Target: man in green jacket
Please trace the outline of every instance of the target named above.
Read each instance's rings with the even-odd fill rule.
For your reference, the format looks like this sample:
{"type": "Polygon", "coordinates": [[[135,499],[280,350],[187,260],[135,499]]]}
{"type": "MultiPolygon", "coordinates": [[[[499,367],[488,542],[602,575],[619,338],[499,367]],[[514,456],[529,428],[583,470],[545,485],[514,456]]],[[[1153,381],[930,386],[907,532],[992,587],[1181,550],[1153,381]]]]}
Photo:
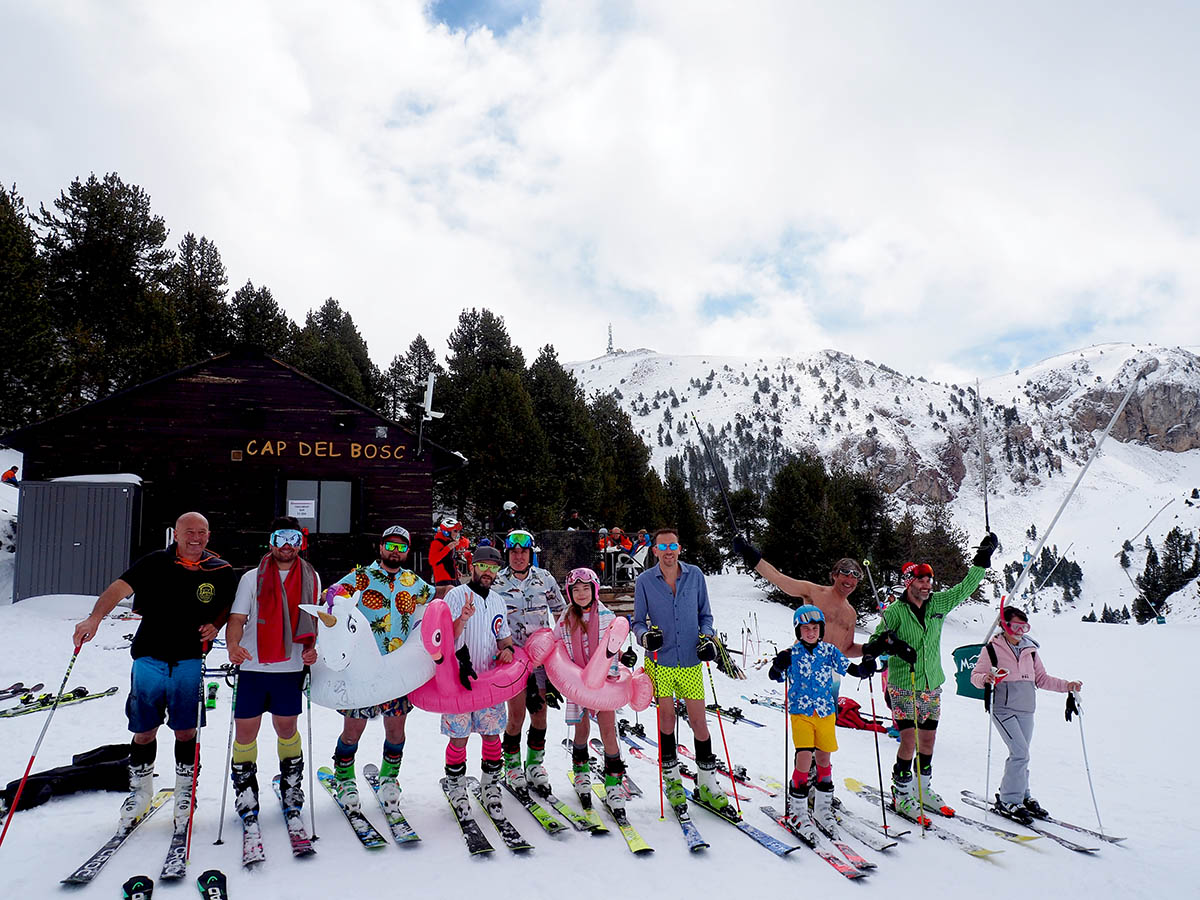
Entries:
{"type": "Polygon", "coordinates": [[[945,680],[940,657],[940,641],[945,616],[972,595],[983,579],[999,540],[990,531],[981,542],[965,578],[955,586],[935,593],[932,589],[933,571],[928,564],[907,563],[902,569],[905,593],[886,610],[870,641],[864,647],[863,665],[873,666],[875,657],[889,652],[887,693],[900,735],[900,745],[893,771],[893,797],[896,809],[902,813],[915,816],[920,805],[933,808],[948,808],[943,800],[931,787],[932,758],[940,710],[941,686],[945,680]],[[912,769],[914,752],[918,755],[919,788],[914,786],[912,769]]]}

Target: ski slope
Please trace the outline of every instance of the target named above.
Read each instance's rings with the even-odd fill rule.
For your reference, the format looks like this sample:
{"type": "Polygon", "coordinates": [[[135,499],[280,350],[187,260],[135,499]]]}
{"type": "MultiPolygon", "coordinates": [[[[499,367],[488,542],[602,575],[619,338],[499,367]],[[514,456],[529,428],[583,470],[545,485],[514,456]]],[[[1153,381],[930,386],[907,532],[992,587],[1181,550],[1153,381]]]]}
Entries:
{"type": "MultiPolygon", "coordinates": [[[[174,890],[190,896],[197,873],[214,866],[228,873],[231,898],[272,897],[389,896],[414,890],[429,898],[520,895],[608,899],[649,891],[681,896],[795,896],[810,890],[831,897],[867,890],[961,896],[977,890],[999,897],[1036,888],[1039,896],[1138,897],[1188,896],[1194,887],[1191,858],[1200,830],[1189,804],[1200,788],[1193,760],[1198,728],[1189,711],[1193,650],[1200,629],[1189,623],[1137,627],[1080,623],[1077,616],[1033,615],[1034,633],[1050,673],[1084,680],[1084,728],[1104,826],[1129,840],[1086,858],[1045,840],[1021,847],[961,826],[955,829],[973,841],[1004,852],[987,861],[970,857],[939,840],[912,835],[890,852],[860,851],[879,865],[866,889],[851,885],[806,848],[780,860],[702,809],[693,815],[711,849],[689,856],[677,823],[659,820],[655,768],[627,756],[630,774],[648,793],[629,804],[630,819],[657,851],[647,858],[633,858],[615,830],[601,838],[569,831],[551,838],[506,794],[510,819],[537,848],[524,859],[507,852],[479,810],[481,825],[497,850],[489,859],[470,859],[438,783],[445,745],[435,716],[418,711],[410,717],[402,777],[405,813],[424,839],[417,845],[364,851],[324,791],[316,796],[318,855],[294,862],[270,792],[262,796],[266,862],[250,873],[240,867],[240,828],[230,806],[222,846],[215,847],[231,695],[226,687],[202,737],[203,764],[188,885],[174,890]]],[[[6,897],[38,898],[62,895],[58,882],[112,833],[121,794],[71,795],[17,815],[0,852],[6,897]]],[[[117,648],[136,623],[110,619],[79,657],[70,685],[122,686],[119,695],[59,710],[38,758],[37,770],[67,763],[73,753],[127,739],[122,701],[128,686],[129,650],[117,648]]],[[[70,631],[91,605],[86,598],[57,596],[0,607],[0,683],[43,681],[56,688],[71,654],[70,631]]],[[[1096,825],[1082,765],[1079,725],[1063,721],[1063,695],[1041,693],[1032,772],[1035,794],[1056,817],[1096,825]]],[[[984,792],[988,739],[982,704],[947,694],[935,758],[935,786],[950,800],[962,787],[984,792]]],[[[790,609],[768,602],[748,576],[729,574],[709,579],[716,622],[737,650],[749,629],[752,658],[791,640],[790,609]]],[[[748,668],[748,681],[736,683],[714,671],[720,702],[739,706],[767,727],[725,724],[732,759],[756,774],[783,778],[786,752],[783,713],[745,703],[739,696],[773,688],[763,669],[748,668]]],[[[149,820],[84,891],[91,897],[114,897],[131,874],[158,876],[169,838],[170,812],[149,820]]],[[[833,771],[845,804],[869,817],[873,808],[841,787],[842,777],[876,781],[873,735],[839,728],[833,771]]],[[[4,780],[19,777],[46,716],[41,713],[0,721],[6,755],[4,780]]],[[[943,655],[948,672],[952,647],[980,639],[993,613],[979,605],[954,611],[945,628],[943,655]]],[[[569,800],[568,758],[558,746],[567,731],[560,712],[551,710],[548,759],[557,794],[569,800]]],[[[326,765],[341,725],[333,710],[316,709],[312,720],[316,763],[326,765]]],[[[278,768],[269,724],[259,737],[260,783],[265,786],[278,768]]],[[[383,729],[373,722],[364,737],[358,765],[379,761],[383,729]]],[[[756,809],[767,796],[751,790],[746,819],[769,834],[789,838],[756,809]]],[[[164,731],[159,743],[159,784],[173,784],[171,741],[164,731]]],[[[849,679],[842,690],[871,709],[867,684],[849,679]]],[[[993,741],[990,786],[995,790],[1004,756],[999,740],[993,741]]],[[[897,745],[884,735],[879,743],[886,773],[897,745]]],[[[363,808],[378,828],[384,822],[368,793],[363,808]]],[[[479,743],[471,741],[468,769],[478,773],[479,743]]],[[[209,663],[225,662],[218,650],[209,663]]]]}

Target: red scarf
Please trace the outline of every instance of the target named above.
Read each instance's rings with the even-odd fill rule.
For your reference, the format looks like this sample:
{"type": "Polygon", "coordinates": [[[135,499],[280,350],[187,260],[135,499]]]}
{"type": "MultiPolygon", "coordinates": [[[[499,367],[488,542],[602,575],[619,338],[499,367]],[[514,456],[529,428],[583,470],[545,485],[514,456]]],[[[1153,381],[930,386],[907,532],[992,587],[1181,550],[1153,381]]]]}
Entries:
{"type": "Polygon", "coordinates": [[[280,571],[275,559],[268,553],[261,559],[257,572],[258,619],[257,624],[257,654],[259,663],[284,662],[291,658],[292,642],[311,644],[315,639],[315,625],[311,615],[298,609],[301,603],[314,604],[318,602],[317,578],[315,571],[307,561],[297,557],[281,586],[280,571]],[[290,642],[283,617],[286,612],[290,620],[290,642]]]}

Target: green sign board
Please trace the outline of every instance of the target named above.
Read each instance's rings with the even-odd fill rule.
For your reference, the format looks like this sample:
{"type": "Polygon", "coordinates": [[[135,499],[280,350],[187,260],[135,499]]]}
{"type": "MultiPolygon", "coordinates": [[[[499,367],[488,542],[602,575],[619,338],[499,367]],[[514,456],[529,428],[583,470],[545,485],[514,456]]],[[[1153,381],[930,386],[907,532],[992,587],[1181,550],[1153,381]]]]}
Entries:
{"type": "Polygon", "coordinates": [[[983,644],[972,644],[956,648],[953,652],[953,658],[955,663],[956,693],[962,696],[980,700],[984,700],[984,691],[971,683],[970,678],[979,654],[983,648],[983,644]]]}

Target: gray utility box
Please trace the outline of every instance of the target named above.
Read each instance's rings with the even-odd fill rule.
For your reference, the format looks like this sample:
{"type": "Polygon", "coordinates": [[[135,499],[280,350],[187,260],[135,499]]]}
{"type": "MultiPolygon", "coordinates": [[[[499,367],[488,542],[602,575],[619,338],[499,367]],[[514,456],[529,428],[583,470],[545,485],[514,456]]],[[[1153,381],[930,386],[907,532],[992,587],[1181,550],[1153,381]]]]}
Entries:
{"type": "Polygon", "coordinates": [[[97,595],[128,568],[140,525],[141,485],[127,481],[58,480],[46,482],[21,482],[13,601],[50,594],[97,595]]]}

